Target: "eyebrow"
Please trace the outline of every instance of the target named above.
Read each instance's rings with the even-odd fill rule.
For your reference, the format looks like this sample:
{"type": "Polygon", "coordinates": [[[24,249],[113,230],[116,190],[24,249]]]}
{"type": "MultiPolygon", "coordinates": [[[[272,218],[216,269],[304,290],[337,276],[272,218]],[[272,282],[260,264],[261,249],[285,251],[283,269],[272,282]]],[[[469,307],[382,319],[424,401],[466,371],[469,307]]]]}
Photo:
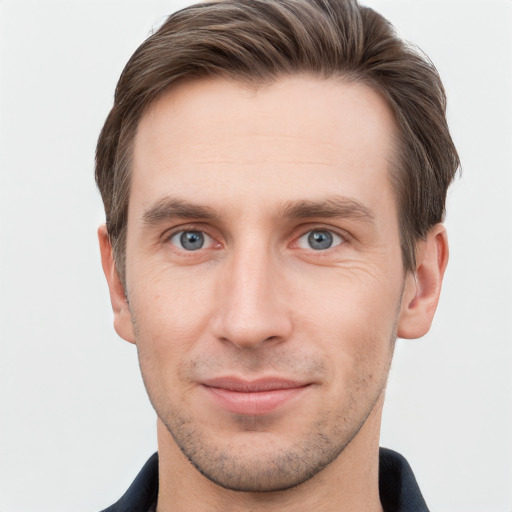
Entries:
{"type": "Polygon", "coordinates": [[[142,218],[145,225],[152,226],[157,225],[167,221],[172,220],[177,218],[184,219],[190,218],[195,219],[214,220],[220,218],[214,212],[214,210],[206,206],[198,205],[177,198],[169,197],[164,197],[144,211],[142,218]]]}
{"type": "MultiPolygon", "coordinates": [[[[332,196],[318,201],[310,200],[287,201],[277,212],[276,218],[304,219],[311,218],[349,218],[374,223],[375,217],[372,211],[363,204],[354,199],[341,196],[332,196]]],[[[198,219],[219,221],[221,217],[211,207],[195,204],[179,198],[171,197],[164,197],[145,210],[142,216],[143,223],[150,227],[175,219],[198,219]]]]}
{"type": "Polygon", "coordinates": [[[303,200],[286,203],[279,212],[282,216],[295,219],[316,218],[348,218],[365,221],[371,223],[375,223],[375,216],[371,209],[354,199],[341,196],[331,196],[327,198],[319,201],[303,200]]]}

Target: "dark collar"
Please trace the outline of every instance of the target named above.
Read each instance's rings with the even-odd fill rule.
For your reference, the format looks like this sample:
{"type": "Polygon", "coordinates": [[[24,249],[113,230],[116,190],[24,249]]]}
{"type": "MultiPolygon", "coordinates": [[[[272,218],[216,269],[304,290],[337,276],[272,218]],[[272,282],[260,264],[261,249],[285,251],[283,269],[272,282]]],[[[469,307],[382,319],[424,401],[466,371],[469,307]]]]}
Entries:
{"type": "Polygon", "coordinates": [[[428,508],[424,500],[411,468],[406,459],[398,453],[385,448],[380,448],[379,459],[379,490],[381,502],[385,512],[428,512],[428,508]]]}
{"type": "Polygon", "coordinates": [[[150,512],[157,499],[158,493],[158,454],[154,453],[143,467],[129,488],[119,501],[101,512],[150,512]]]}
{"type": "MultiPolygon", "coordinates": [[[[385,512],[428,512],[427,506],[423,498],[411,468],[405,458],[392,450],[380,448],[379,489],[381,501],[385,512]]],[[[156,501],[158,493],[158,456],[156,452],[146,463],[128,490],[119,501],[102,512],[150,512],[156,501]]]]}

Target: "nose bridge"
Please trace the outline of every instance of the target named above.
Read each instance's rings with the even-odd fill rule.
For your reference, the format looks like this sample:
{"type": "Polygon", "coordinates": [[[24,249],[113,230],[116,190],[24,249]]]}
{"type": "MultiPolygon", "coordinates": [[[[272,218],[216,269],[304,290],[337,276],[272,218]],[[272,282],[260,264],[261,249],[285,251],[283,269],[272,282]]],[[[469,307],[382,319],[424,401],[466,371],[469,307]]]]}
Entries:
{"type": "Polygon", "coordinates": [[[219,302],[217,333],[218,337],[228,340],[239,347],[254,348],[266,341],[272,340],[276,341],[282,340],[288,336],[291,327],[290,320],[284,309],[279,282],[279,266],[278,257],[273,252],[269,244],[263,244],[253,240],[238,244],[228,257],[223,272],[221,300],[219,302]]]}

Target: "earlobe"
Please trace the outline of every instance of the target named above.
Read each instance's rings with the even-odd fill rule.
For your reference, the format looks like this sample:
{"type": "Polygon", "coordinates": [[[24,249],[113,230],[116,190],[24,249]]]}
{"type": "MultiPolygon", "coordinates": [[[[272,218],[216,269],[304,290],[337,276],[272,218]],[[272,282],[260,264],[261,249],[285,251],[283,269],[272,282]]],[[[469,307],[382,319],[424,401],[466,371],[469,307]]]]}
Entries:
{"type": "Polygon", "coordinates": [[[113,256],[112,247],[106,226],[103,224],[98,229],[98,236],[103,270],[108,284],[111,302],[114,315],[114,327],[119,336],[131,343],[135,343],[135,338],[133,328],[130,308],[126,296],[124,286],[119,277],[115,264],[113,256]]]}
{"type": "Polygon", "coordinates": [[[438,303],[444,274],[448,260],[448,243],[446,230],[443,224],[436,224],[429,232],[426,238],[418,243],[416,268],[414,273],[409,272],[406,279],[397,331],[398,337],[410,339],[418,338],[424,335],[429,331],[438,303]]]}

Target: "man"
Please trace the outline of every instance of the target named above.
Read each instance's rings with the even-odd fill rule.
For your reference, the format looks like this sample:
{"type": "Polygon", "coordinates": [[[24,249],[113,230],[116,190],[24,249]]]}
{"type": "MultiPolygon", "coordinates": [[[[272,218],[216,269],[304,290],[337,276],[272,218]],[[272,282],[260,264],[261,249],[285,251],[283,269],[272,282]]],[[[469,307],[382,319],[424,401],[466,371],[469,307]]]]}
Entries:
{"type": "Polygon", "coordinates": [[[158,417],[158,453],[149,460],[130,489],[110,511],[339,510],[361,511],[428,510],[407,462],[396,453],[379,448],[379,430],[386,383],[396,338],[418,338],[428,331],[435,311],[448,258],[448,246],[443,221],[446,192],[459,163],[446,123],[444,90],[433,65],[398,38],[389,24],[375,12],[348,0],[231,0],[193,6],[175,14],[133,54],[118,83],[114,105],[98,141],[96,177],[106,209],[106,225],[99,229],[102,263],[109,286],[116,332],[137,347],[143,379],[158,417]]]}

